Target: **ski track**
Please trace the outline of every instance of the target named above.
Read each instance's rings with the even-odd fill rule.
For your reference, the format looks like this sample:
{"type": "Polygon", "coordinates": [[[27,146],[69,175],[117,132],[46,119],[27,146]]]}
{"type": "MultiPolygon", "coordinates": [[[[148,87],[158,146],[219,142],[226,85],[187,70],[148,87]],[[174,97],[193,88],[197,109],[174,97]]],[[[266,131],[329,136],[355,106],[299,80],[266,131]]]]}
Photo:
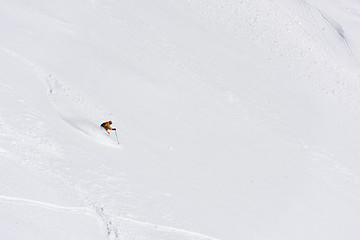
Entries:
{"type": "Polygon", "coordinates": [[[27,199],[14,197],[6,196],[0,196],[0,202],[16,203],[25,204],[23,205],[34,206],[44,208],[55,211],[64,212],[70,212],[77,213],[75,212],[86,213],[91,213],[90,209],[85,207],[69,207],[61,206],[49,203],[38,201],[27,199]]]}
{"type": "Polygon", "coordinates": [[[213,240],[220,240],[216,238],[215,238],[199,233],[182,229],[180,229],[172,227],[150,223],[136,220],[124,217],[113,217],[116,219],[130,223],[141,225],[146,227],[150,227],[160,231],[180,234],[179,233],[186,235],[190,237],[196,237],[200,239],[213,240]]]}
{"type": "Polygon", "coordinates": [[[102,108],[92,103],[78,91],[72,87],[68,86],[42,67],[23,56],[17,53],[10,49],[0,46],[0,50],[21,62],[28,67],[31,68],[37,77],[47,88],[49,100],[53,106],[62,116],[69,117],[64,111],[64,109],[69,109],[76,110],[76,112],[82,112],[78,116],[69,116],[71,117],[84,118],[92,120],[96,119],[96,116],[100,116],[115,117],[110,114],[106,113],[102,108]]]}
{"type": "MultiPolygon", "coordinates": [[[[0,46],[0,50],[22,63],[33,71],[38,79],[42,82],[47,89],[47,94],[49,101],[53,107],[59,114],[62,120],[69,124],[72,127],[90,137],[92,128],[103,119],[98,117],[103,115],[105,120],[110,118],[117,119],[117,117],[104,111],[103,108],[91,102],[77,90],[61,81],[55,76],[45,69],[27,58],[10,49],[0,46]]],[[[103,140],[97,141],[104,144],[103,140]]],[[[92,138],[96,140],[98,138],[92,138]]]]}
{"type": "Polygon", "coordinates": [[[101,207],[99,207],[95,204],[91,204],[94,209],[92,209],[89,207],[69,207],[57,205],[50,203],[28,199],[8,196],[3,196],[3,194],[0,198],[0,203],[18,204],[22,204],[27,206],[31,206],[38,207],[54,211],[60,212],[64,212],[84,214],[90,215],[99,220],[101,220],[107,231],[107,239],[119,239],[119,234],[117,228],[112,224],[111,218],[142,227],[147,227],[157,231],[170,233],[181,234],[187,237],[206,240],[220,240],[200,233],[195,232],[163,225],[159,225],[151,223],[118,216],[109,216],[104,213],[104,209],[101,207]]]}

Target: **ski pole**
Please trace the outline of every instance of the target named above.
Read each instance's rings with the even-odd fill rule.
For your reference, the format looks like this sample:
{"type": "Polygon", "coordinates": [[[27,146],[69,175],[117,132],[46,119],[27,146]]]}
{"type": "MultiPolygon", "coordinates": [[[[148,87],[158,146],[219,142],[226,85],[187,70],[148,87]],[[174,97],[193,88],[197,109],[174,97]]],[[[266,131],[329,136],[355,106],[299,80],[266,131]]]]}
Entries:
{"type": "Polygon", "coordinates": [[[116,130],[115,131],[116,136],[117,140],[118,145],[119,143],[119,142],[116,130]]]}

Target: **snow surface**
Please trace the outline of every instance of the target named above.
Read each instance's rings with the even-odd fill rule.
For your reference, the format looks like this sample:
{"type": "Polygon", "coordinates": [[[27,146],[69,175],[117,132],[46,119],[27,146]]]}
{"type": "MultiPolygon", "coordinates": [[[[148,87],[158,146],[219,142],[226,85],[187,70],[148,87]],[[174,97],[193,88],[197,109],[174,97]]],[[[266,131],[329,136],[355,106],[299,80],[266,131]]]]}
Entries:
{"type": "Polygon", "coordinates": [[[181,240],[298,239],[359,239],[360,205],[360,126],[360,41],[360,3],[355,0],[240,0],[159,0],[155,1],[135,0],[54,0],[2,0],[0,6],[0,240],[72,239],[181,240]],[[101,123],[111,119],[119,137],[118,145],[114,131],[109,137],[98,127],[101,123]]]}

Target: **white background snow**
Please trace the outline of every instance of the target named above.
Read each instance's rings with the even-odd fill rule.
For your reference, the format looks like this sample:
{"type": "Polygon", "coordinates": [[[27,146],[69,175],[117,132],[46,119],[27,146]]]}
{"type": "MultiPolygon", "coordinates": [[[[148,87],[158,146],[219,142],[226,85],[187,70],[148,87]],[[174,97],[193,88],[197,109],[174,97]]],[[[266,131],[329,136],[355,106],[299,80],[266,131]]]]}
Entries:
{"type": "Polygon", "coordinates": [[[298,239],[357,240],[360,236],[360,67],[360,3],[355,0],[158,0],[154,1],[138,0],[0,0],[0,240],[77,240],[81,239],[94,240],[180,240],[298,239]],[[120,144],[116,142],[114,131],[109,138],[98,126],[109,119],[116,126],[120,144]]]}

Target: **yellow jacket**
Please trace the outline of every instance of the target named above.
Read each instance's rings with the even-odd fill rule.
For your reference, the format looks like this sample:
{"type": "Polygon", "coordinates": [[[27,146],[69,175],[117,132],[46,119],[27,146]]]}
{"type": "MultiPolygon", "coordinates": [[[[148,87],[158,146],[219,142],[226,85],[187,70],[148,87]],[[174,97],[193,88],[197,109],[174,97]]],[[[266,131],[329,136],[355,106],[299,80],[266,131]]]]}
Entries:
{"type": "Polygon", "coordinates": [[[101,127],[104,127],[106,130],[107,132],[110,128],[110,130],[114,130],[110,125],[113,123],[110,121],[106,122],[105,122],[101,124],[101,127]]]}

